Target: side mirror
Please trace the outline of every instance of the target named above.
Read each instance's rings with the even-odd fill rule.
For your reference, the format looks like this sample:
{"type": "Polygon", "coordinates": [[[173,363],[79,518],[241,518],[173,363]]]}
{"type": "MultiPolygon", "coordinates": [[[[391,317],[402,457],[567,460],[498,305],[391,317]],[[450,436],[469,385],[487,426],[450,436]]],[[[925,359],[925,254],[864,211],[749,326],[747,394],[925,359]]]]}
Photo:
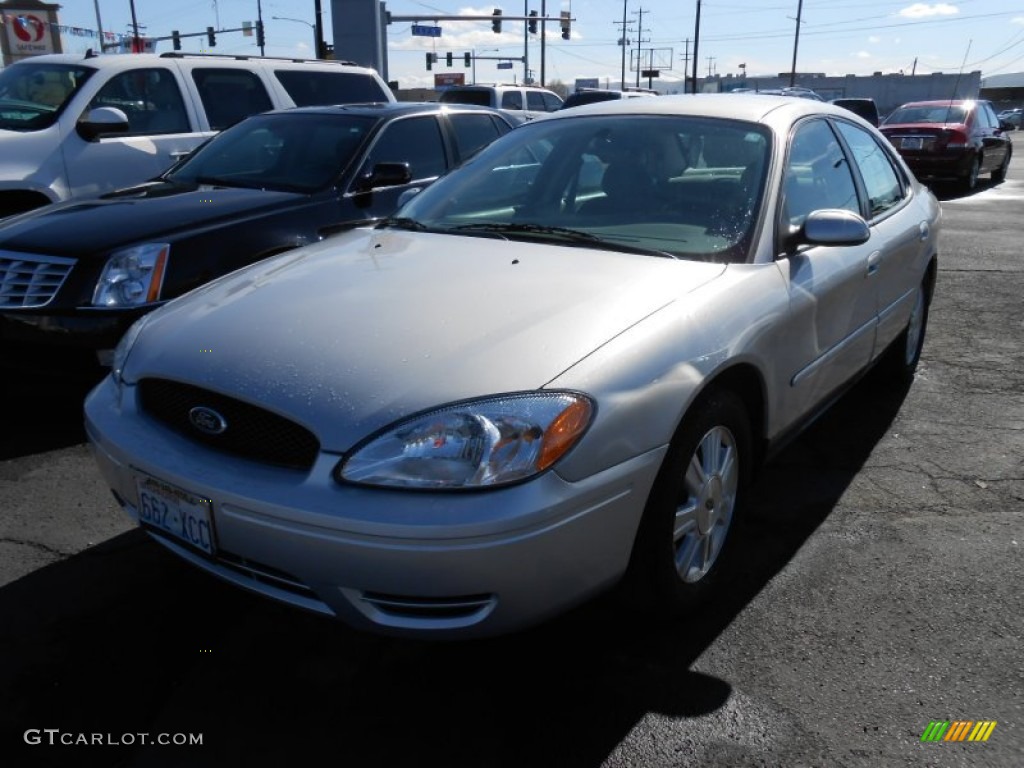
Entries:
{"type": "Polygon", "coordinates": [[[356,180],[355,191],[362,193],[381,187],[404,185],[410,182],[412,178],[410,167],[408,163],[383,162],[375,165],[372,171],[361,176],[356,180]]]}
{"type": "Polygon", "coordinates": [[[80,136],[87,141],[94,141],[102,135],[124,133],[129,130],[129,121],[127,115],[120,109],[113,107],[98,107],[89,111],[87,115],[76,123],[76,129],[80,136]]]}
{"type": "Polygon", "coordinates": [[[1014,125],[1006,120],[1000,120],[999,123],[1000,130],[1005,131],[1009,131],[1014,130],[1014,125]]]}
{"type": "Polygon", "coordinates": [[[843,209],[823,209],[814,211],[808,215],[802,225],[788,239],[788,247],[794,250],[801,245],[850,246],[863,244],[870,239],[870,230],[866,221],[856,213],[843,209]]]}

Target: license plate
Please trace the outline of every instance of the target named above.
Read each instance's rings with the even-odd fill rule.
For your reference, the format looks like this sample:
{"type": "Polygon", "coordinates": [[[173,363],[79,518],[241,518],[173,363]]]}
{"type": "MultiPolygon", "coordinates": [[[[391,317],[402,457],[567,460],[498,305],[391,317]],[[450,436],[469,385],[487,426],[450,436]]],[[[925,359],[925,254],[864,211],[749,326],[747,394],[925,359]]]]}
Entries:
{"type": "Polygon", "coordinates": [[[901,140],[901,149],[919,150],[923,148],[923,139],[920,137],[906,137],[901,140]]]}
{"type": "Polygon", "coordinates": [[[138,477],[137,482],[139,519],[142,525],[159,530],[208,555],[213,555],[215,550],[211,510],[212,502],[182,489],[175,487],[151,477],[138,477]]]}

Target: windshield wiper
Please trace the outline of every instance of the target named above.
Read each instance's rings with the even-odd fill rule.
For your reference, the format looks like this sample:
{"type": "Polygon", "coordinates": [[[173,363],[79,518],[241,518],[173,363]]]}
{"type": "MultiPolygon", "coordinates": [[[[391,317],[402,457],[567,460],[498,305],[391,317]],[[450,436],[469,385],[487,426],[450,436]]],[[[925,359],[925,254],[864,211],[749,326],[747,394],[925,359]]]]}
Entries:
{"type": "Polygon", "coordinates": [[[377,226],[379,228],[394,228],[412,231],[426,231],[430,229],[428,226],[414,219],[406,217],[389,217],[381,221],[377,226]]]}
{"type": "Polygon", "coordinates": [[[529,223],[490,223],[483,222],[457,226],[447,230],[454,232],[491,232],[504,235],[511,234],[539,235],[552,236],[561,241],[607,250],[671,258],[677,258],[669,252],[630,245],[583,231],[570,228],[529,223]]]}

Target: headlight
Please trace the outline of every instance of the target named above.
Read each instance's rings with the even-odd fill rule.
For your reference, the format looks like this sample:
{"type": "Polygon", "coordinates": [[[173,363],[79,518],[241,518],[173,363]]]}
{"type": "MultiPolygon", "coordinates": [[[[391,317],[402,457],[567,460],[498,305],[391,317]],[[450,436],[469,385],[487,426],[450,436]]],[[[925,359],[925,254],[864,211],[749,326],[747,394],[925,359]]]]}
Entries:
{"type": "Polygon", "coordinates": [[[159,298],[170,248],[170,243],[152,243],[132,247],[115,253],[110,257],[101,274],[94,291],[92,305],[104,307],[129,307],[155,302],[159,298]]]}
{"type": "Polygon", "coordinates": [[[124,334],[116,346],[112,356],[111,372],[115,380],[118,384],[122,384],[122,374],[126,361],[137,338],[150,316],[147,314],[135,321],[124,334]]]}
{"type": "Polygon", "coordinates": [[[418,489],[465,489],[488,488],[524,480],[550,467],[576,443],[590,424],[594,411],[591,401],[583,395],[565,392],[539,392],[503,396],[455,404],[401,422],[367,441],[339,464],[336,473],[338,480],[361,484],[418,489]]]}

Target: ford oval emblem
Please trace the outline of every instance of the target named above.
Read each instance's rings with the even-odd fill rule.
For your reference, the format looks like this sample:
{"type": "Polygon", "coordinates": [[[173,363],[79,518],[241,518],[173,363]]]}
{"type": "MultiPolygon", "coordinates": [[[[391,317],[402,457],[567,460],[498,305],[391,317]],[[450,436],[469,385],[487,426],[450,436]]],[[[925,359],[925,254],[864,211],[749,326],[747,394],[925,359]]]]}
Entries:
{"type": "Polygon", "coordinates": [[[196,429],[205,434],[212,435],[218,435],[224,433],[228,425],[224,417],[219,413],[211,408],[204,406],[198,406],[192,408],[189,412],[189,420],[196,429]]]}

